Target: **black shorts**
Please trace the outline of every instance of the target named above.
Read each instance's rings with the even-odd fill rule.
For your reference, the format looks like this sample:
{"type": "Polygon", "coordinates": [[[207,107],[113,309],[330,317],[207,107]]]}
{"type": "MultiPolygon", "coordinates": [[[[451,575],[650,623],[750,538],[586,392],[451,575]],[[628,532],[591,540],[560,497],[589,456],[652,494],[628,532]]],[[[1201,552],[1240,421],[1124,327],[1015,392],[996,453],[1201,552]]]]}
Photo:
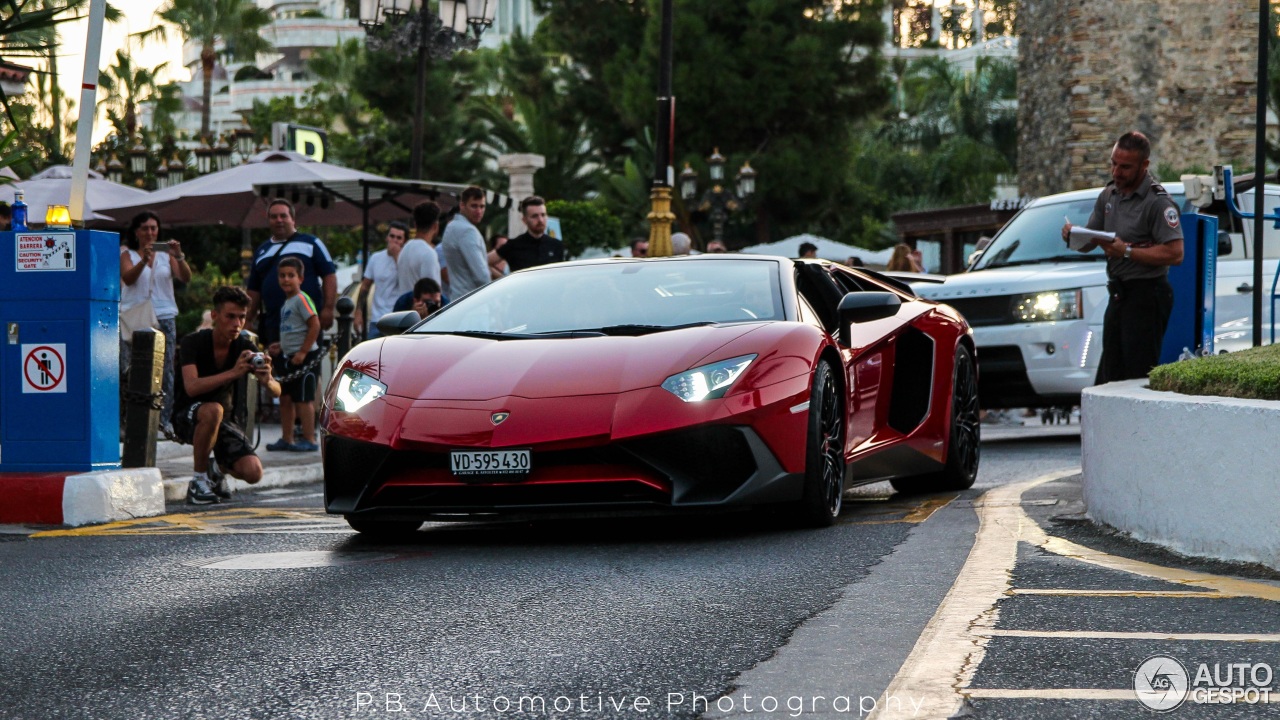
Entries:
{"type": "MultiPolygon", "coordinates": [[[[317,390],[317,370],[313,369],[288,382],[281,382],[282,395],[287,395],[295,403],[315,402],[317,390]]],[[[280,377],[287,376],[309,364],[322,352],[319,348],[308,353],[302,365],[294,365],[289,359],[292,355],[273,359],[273,366],[283,368],[280,377]]]]}
{"type": "MultiPolygon", "coordinates": [[[[243,457],[256,455],[251,444],[240,427],[226,418],[226,414],[219,427],[213,448],[214,455],[219,465],[225,470],[229,470],[243,457]]],[[[176,437],[185,444],[192,444],[198,410],[204,403],[196,403],[186,408],[175,408],[171,419],[176,437]]]]}

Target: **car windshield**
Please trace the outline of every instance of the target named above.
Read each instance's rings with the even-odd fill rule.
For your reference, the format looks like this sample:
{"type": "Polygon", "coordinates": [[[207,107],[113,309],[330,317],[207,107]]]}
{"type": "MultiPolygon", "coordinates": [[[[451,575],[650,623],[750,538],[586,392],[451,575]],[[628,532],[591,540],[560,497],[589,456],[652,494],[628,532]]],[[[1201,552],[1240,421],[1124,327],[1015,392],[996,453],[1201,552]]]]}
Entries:
{"type": "MultiPolygon", "coordinates": [[[[1048,262],[1074,262],[1106,259],[1101,249],[1097,247],[1088,253],[1081,253],[1068,249],[1060,236],[1065,217],[1074,225],[1086,225],[1097,197],[1089,197],[1079,200],[1037,204],[1020,212],[1003,227],[974,266],[973,271],[1015,265],[1034,264],[1048,262]]],[[[1185,198],[1180,194],[1170,196],[1179,207],[1183,206],[1185,198]]]]}
{"type": "Polygon", "coordinates": [[[700,324],[784,319],[776,261],[726,259],[711,261],[690,260],[674,261],[614,262],[572,266],[558,266],[517,273],[486,286],[449,305],[414,330],[419,333],[469,333],[487,335],[523,336],[582,331],[610,334],[640,334],[700,324]]]}

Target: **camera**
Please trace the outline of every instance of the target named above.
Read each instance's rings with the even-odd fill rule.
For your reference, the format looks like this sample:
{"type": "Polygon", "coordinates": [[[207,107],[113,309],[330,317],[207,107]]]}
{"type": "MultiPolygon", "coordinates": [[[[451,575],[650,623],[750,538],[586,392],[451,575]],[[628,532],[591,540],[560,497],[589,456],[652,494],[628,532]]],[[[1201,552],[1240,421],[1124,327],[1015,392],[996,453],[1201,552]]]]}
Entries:
{"type": "Polygon", "coordinates": [[[259,352],[255,352],[249,358],[251,365],[256,369],[260,369],[265,367],[267,363],[267,359],[265,353],[259,352]]]}

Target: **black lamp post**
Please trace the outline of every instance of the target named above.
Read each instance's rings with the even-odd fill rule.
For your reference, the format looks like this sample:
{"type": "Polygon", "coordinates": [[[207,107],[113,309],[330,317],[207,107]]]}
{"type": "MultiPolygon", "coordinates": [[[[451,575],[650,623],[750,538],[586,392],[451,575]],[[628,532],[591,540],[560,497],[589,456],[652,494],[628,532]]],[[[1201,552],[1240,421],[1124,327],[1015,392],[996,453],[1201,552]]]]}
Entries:
{"type": "Polygon", "coordinates": [[[651,190],[651,210],[647,217],[650,222],[649,257],[671,256],[671,227],[675,217],[671,211],[673,138],[674,128],[674,97],[672,91],[673,40],[673,0],[663,0],[660,30],[660,44],[657,124],[654,175],[651,190]]]}
{"type": "Polygon", "coordinates": [[[366,29],[368,46],[375,51],[389,50],[403,57],[415,52],[417,64],[413,111],[413,125],[410,174],[412,179],[422,179],[422,163],[424,127],[424,87],[428,58],[444,59],[461,50],[472,50],[478,47],[481,34],[492,24],[497,0],[359,0],[359,21],[366,29]]]}
{"type": "MultiPolygon", "coordinates": [[[[725,187],[725,167],[727,160],[716,148],[708,160],[708,171],[712,187],[704,192],[697,205],[697,209],[708,214],[713,226],[713,240],[723,241],[723,227],[730,213],[738,211],[742,206],[755,192],[755,184],[758,173],[745,162],[736,176],[736,188],[725,187]]],[[[680,175],[681,197],[686,201],[693,200],[697,194],[698,174],[687,163],[680,175]]]]}

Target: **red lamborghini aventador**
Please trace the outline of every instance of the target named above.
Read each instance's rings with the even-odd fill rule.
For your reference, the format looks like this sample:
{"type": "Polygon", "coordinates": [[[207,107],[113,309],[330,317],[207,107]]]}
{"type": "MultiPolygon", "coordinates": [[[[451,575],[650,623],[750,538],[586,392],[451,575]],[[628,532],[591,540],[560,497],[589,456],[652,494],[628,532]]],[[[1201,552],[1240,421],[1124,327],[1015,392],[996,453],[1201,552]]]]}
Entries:
{"type": "Polygon", "coordinates": [[[378,324],[387,337],[359,344],[342,360],[325,394],[322,421],[325,507],[364,533],[394,533],[416,529],[424,519],[547,510],[654,509],[674,511],[722,506],[785,504],[804,524],[830,525],[839,514],[847,487],[887,479],[902,492],[964,489],[973,484],[979,463],[978,392],[971,329],[954,309],[918,298],[907,285],[873,272],[817,261],[719,254],[680,258],[618,259],[564,263],[521,271],[476,290],[421,322],[413,312],[386,315],[378,324]]]}

